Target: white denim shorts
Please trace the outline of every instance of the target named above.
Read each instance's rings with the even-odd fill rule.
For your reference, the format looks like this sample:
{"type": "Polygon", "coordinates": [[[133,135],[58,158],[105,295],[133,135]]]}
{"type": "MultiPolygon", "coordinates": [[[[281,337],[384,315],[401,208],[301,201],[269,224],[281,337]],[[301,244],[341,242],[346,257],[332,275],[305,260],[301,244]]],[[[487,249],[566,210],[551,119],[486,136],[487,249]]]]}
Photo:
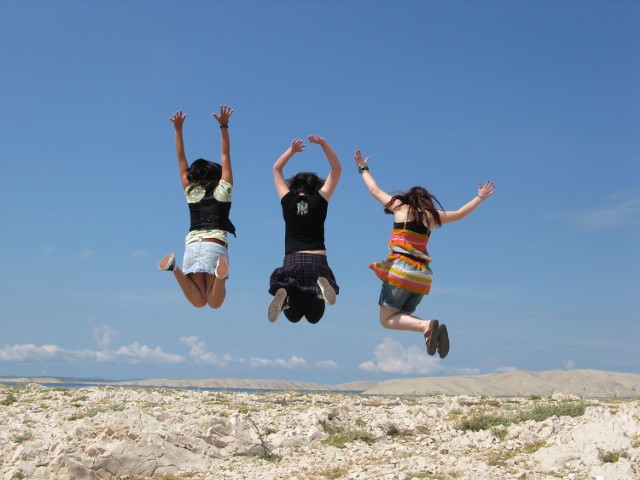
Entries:
{"type": "Polygon", "coordinates": [[[224,257],[229,261],[228,250],[225,246],[213,242],[197,241],[193,241],[186,245],[183,260],[183,272],[186,274],[203,272],[214,275],[217,262],[219,257],[224,257]]]}

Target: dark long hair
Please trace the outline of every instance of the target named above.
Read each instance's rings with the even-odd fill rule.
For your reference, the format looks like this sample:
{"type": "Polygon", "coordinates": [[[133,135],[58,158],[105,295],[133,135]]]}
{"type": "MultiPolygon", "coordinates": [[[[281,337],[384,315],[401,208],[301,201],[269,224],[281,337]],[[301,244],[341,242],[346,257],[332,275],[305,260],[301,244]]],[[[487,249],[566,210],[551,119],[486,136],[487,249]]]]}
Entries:
{"type": "MultiPolygon", "coordinates": [[[[389,202],[385,205],[384,212],[388,214],[394,213],[388,208],[397,200],[409,207],[408,217],[412,217],[421,223],[425,223],[426,212],[430,213],[437,227],[441,227],[441,221],[439,213],[434,204],[435,202],[443,211],[444,209],[436,197],[429,192],[424,188],[416,185],[406,192],[394,195],[389,202]]],[[[429,224],[428,220],[426,223],[429,224]]]]}
{"type": "Polygon", "coordinates": [[[308,195],[312,195],[319,191],[325,183],[325,179],[320,178],[316,173],[310,172],[300,172],[287,180],[286,182],[288,187],[291,192],[297,195],[301,193],[308,195]]]}
{"type": "Polygon", "coordinates": [[[189,192],[194,188],[201,185],[206,189],[213,185],[217,185],[221,179],[222,167],[220,164],[200,158],[194,161],[189,167],[187,173],[187,178],[189,182],[188,192],[189,192]]]}

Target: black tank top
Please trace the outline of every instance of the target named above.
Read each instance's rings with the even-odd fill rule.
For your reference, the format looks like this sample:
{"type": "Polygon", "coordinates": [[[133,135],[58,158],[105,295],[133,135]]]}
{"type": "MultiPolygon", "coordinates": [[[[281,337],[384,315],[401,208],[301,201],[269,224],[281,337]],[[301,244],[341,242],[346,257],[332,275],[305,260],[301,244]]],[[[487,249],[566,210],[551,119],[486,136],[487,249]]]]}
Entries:
{"type": "Polygon", "coordinates": [[[285,223],[285,254],[293,253],[304,250],[325,250],[324,237],[324,225],[328,208],[328,202],[318,192],[309,196],[296,194],[289,192],[281,198],[283,216],[285,223]]]}

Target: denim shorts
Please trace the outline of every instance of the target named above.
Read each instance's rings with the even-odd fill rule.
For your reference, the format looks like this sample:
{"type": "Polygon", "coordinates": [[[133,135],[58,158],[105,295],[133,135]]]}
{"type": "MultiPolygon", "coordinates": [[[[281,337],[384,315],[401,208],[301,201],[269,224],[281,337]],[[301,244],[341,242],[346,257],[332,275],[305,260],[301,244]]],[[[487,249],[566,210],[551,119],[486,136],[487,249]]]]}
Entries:
{"type": "Polygon", "coordinates": [[[186,245],[183,260],[183,272],[186,274],[203,272],[214,275],[218,257],[225,257],[228,261],[228,249],[224,246],[214,242],[198,241],[192,241],[186,245]]]}
{"type": "Polygon", "coordinates": [[[390,283],[383,282],[380,296],[378,304],[390,310],[397,312],[401,312],[411,314],[415,311],[418,305],[421,301],[424,295],[418,293],[414,293],[389,284],[390,283]]]}

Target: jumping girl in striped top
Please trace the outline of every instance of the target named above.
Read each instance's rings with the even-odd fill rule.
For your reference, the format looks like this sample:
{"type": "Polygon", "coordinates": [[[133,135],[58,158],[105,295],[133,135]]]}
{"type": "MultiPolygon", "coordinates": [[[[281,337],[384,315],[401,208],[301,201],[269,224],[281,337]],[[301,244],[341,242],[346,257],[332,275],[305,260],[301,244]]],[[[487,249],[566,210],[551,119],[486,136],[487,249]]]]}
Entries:
{"type": "Polygon", "coordinates": [[[436,320],[425,321],[413,315],[423,296],[428,294],[432,283],[432,272],[429,266],[431,259],[427,251],[427,244],[432,230],[445,224],[460,220],[476,209],[481,202],[493,194],[495,190],[493,182],[487,181],[484,186],[478,184],[478,194],[469,202],[456,211],[444,211],[435,196],[422,187],[414,187],[404,193],[393,196],[379,188],[369,170],[368,164],[369,158],[364,159],[358,149],[355,154],[355,162],[369,191],[384,207],[385,213],[394,215],[394,224],[389,244],[390,254],[386,259],[373,263],[369,266],[383,282],[379,301],[380,309],[380,321],[384,328],[414,331],[423,333],[428,355],[434,355],[437,351],[441,359],[447,356],[450,347],[447,327],[436,320]],[[434,202],[442,209],[436,209],[434,202]]]}

